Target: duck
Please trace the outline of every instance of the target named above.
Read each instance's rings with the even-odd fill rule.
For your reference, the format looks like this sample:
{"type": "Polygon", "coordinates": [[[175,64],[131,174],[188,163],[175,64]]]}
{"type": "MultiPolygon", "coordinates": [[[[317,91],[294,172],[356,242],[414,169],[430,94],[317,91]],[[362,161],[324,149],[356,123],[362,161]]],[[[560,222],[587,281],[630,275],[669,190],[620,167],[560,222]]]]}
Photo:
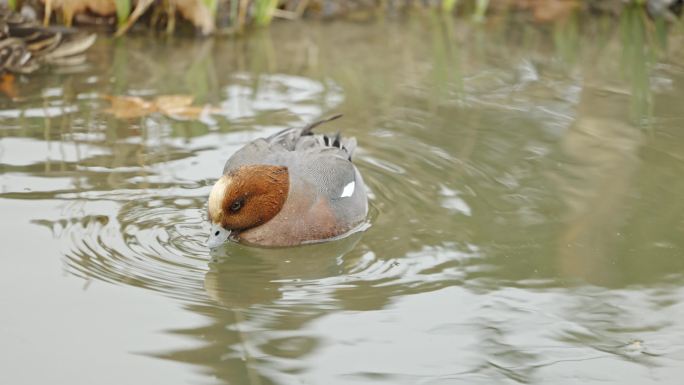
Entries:
{"type": "Polygon", "coordinates": [[[339,132],[334,135],[313,133],[313,129],[322,124],[337,119],[342,115],[336,115],[298,128],[287,128],[268,137],[253,140],[237,151],[226,161],[222,175],[213,186],[208,197],[207,210],[211,227],[207,245],[212,250],[230,240],[254,246],[279,247],[316,243],[338,238],[353,232],[365,223],[368,212],[367,190],[360,172],[352,161],[352,156],[357,146],[356,138],[342,138],[339,132]]]}
{"type": "Polygon", "coordinates": [[[94,44],[97,36],[93,33],[88,33],[65,27],[50,27],[42,26],[36,21],[22,14],[9,9],[6,5],[0,5],[0,76],[7,73],[24,74],[33,73],[46,63],[59,66],[68,66],[79,65],[85,62],[84,52],[94,44]]]}

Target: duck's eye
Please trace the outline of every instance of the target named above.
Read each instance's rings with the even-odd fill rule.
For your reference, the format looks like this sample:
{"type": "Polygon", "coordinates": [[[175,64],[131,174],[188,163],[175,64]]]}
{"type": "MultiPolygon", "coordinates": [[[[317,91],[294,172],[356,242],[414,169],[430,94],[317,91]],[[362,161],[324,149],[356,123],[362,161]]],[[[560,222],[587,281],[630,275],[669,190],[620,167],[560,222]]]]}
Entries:
{"type": "Polygon", "coordinates": [[[244,199],[238,199],[231,204],[229,209],[230,209],[231,212],[234,213],[238,212],[242,207],[244,202],[244,199]]]}

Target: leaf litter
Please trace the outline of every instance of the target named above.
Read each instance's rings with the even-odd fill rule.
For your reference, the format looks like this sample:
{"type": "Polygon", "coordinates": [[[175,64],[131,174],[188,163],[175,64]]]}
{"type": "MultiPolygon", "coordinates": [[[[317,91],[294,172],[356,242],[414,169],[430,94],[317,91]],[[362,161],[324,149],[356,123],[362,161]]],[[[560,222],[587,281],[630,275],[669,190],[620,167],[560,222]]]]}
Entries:
{"type": "Polygon", "coordinates": [[[157,113],[173,118],[183,120],[191,120],[200,118],[204,114],[218,113],[220,109],[209,105],[199,106],[193,105],[194,97],[189,95],[160,95],[151,100],[147,100],[136,96],[126,96],[102,95],[102,98],[109,101],[112,105],[104,111],[109,113],[120,119],[135,119],[157,113]]]}

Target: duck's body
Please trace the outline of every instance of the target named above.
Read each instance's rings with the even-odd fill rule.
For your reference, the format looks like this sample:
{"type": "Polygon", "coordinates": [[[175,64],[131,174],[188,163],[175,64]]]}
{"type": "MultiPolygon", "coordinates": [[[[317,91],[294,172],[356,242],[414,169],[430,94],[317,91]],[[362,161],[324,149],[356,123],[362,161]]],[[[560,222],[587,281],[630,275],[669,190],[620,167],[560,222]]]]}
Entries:
{"type": "Polygon", "coordinates": [[[351,157],[356,145],[355,140],[320,134],[313,134],[312,129],[322,122],[317,122],[306,127],[287,129],[267,138],[263,138],[252,141],[229,158],[225,165],[222,176],[213,188],[209,198],[209,217],[212,222],[212,231],[209,241],[210,248],[221,244],[229,235],[233,238],[251,244],[267,246],[289,246],[329,239],[350,231],[364,222],[368,210],[366,190],[362,177],[352,162],[351,157]]]}
{"type": "Polygon", "coordinates": [[[61,27],[46,27],[0,4],[0,75],[7,72],[27,74],[36,71],[42,64],[69,65],[81,65],[85,60],[84,52],[94,43],[96,38],[95,34],[82,32],[71,28],[61,27]]]}

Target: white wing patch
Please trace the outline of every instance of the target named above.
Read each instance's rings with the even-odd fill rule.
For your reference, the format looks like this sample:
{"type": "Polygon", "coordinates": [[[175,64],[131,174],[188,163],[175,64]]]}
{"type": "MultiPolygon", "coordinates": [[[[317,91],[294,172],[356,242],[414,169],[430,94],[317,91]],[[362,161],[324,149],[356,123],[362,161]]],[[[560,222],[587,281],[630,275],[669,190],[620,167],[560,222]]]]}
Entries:
{"type": "Polygon", "coordinates": [[[351,197],[353,194],[355,187],[355,181],[351,181],[351,182],[347,184],[344,188],[340,197],[340,198],[347,197],[351,197]]]}

